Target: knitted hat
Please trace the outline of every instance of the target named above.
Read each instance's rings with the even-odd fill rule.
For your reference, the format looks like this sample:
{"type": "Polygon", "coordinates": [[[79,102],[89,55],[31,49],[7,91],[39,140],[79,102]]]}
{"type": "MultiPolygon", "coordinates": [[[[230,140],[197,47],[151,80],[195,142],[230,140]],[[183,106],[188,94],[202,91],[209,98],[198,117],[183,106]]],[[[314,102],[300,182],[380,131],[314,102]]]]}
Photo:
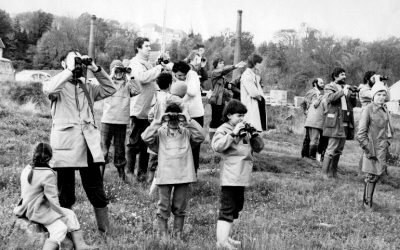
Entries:
{"type": "Polygon", "coordinates": [[[185,82],[183,81],[179,81],[179,80],[177,81],[172,83],[170,89],[170,93],[174,95],[178,96],[182,98],[186,95],[187,90],[187,86],[185,82]]]}
{"type": "Polygon", "coordinates": [[[130,60],[128,59],[123,59],[122,63],[124,67],[128,67],[130,64],[130,60]]]}
{"type": "Polygon", "coordinates": [[[33,165],[36,166],[42,166],[46,164],[51,160],[52,156],[52,149],[50,145],[46,143],[39,143],[36,147],[33,156],[33,165]]]}
{"type": "Polygon", "coordinates": [[[122,62],[119,60],[113,60],[110,65],[110,71],[115,67],[119,67],[123,68],[124,67],[122,62]]]}
{"type": "Polygon", "coordinates": [[[379,81],[380,82],[376,82],[371,89],[371,93],[372,99],[374,98],[375,94],[381,91],[385,91],[386,93],[388,92],[388,88],[385,86],[383,82],[379,81]]]}

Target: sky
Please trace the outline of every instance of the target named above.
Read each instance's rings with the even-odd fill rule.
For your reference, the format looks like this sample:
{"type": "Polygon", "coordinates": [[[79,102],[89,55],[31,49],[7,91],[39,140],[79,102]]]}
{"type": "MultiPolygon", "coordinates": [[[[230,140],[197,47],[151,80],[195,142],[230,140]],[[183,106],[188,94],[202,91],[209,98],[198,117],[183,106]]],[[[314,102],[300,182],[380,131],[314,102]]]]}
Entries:
{"type": "Polygon", "coordinates": [[[299,29],[302,23],[320,30],[323,34],[341,37],[359,38],[367,42],[384,39],[393,36],[400,37],[400,0],[276,0],[149,0],[145,1],[141,0],[55,0],[0,0],[0,8],[12,15],[22,12],[40,10],[62,16],[77,17],[82,13],[87,12],[103,19],[113,19],[122,23],[131,22],[141,25],[149,23],[163,24],[164,7],[166,1],[166,26],[175,29],[181,29],[187,32],[191,29],[196,33],[200,33],[206,39],[213,35],[218,35],[228,28],[232,31],[236,31],[237,10],[242,10],[242,31],[250,31],[254,36],[254,40],[256,44],[273,39],[275,32],[281,29],[299,29]]]}

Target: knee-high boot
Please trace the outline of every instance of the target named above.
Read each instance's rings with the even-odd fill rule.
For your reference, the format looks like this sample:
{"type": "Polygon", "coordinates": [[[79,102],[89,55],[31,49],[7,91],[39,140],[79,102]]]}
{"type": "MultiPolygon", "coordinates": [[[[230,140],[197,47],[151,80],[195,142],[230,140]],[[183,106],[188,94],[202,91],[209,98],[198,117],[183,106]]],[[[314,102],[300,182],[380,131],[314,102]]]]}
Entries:
{"type": "Polygon", "coordinates": [[[363,202],[364,206],[368,208],[372,208],[373,200],[373,196],[376,184],[376,182],[370,182],[366,181],[365,184],[364,189],[364,193],[363,202]]]}
{"type": "Polygon", "coordinates": [[[310,145],[309,153],[309,157],[312,159],[316,159],[317,149],[318,151],[318,145],[310,145]]]}
{"type": "Polygon", "coordinates": [[[331,164],[332,176],[335,178],[337,178],[338,167],[338,163],[340,159],[340,155],[334,155],[332,158],[331,164]]]}
{"type": "Polygon", "coordinates": [[[127,150],[127,156],[126,154],[127,162],[127,173],[131,174],[133,175],[134,173],[136,161],[136,150],[130,147],[128,147],[127,150]]]}
{"type": "Polygon", "coordinates": [[[325,157],[323,162],[322,171],[322,172],[324,179],[328,179],[333,177],[332,169],[331,165],[332,160],[332,156],[328,155],[330,156],[325,157]]]}

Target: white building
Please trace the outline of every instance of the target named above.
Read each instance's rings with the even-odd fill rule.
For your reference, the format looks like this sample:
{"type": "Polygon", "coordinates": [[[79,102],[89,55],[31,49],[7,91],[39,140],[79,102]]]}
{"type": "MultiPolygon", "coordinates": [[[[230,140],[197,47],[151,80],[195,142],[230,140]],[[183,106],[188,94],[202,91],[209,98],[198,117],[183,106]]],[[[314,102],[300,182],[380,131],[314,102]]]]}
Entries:
{"type": "MultiPolygon", "coordinates": [[[[157,42],[161,43],[162,39],[162,27],[156,24],[151,23],[153,24],[147,24],[141,27],[138,33],[139,36],[145,37],[149,38],[151,42],[157,42]]],[[[187,35],[184,31],[180,30],[176,30],[168,28],[166,28],[165,32],[165,36],[166,44],[170,43],[174,40],[179,41],[183,38],[187,36],[187,35]]]]}

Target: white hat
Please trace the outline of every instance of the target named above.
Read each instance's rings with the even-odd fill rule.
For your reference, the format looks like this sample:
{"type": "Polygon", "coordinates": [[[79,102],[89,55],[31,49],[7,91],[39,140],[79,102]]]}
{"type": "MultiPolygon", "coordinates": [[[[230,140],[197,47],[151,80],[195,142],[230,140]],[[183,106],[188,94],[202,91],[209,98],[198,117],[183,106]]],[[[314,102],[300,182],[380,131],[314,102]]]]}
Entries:
{"type": "Polygon", "coordinates": [[[377,82],[375,82],[375,83],[371,89],[371,93],[372,99],[374,98],[375,94],[381,91],[385,91],[386,93],[388,92],[388,88],[385,86],[383,82],[379,81],[377,82]]]}

